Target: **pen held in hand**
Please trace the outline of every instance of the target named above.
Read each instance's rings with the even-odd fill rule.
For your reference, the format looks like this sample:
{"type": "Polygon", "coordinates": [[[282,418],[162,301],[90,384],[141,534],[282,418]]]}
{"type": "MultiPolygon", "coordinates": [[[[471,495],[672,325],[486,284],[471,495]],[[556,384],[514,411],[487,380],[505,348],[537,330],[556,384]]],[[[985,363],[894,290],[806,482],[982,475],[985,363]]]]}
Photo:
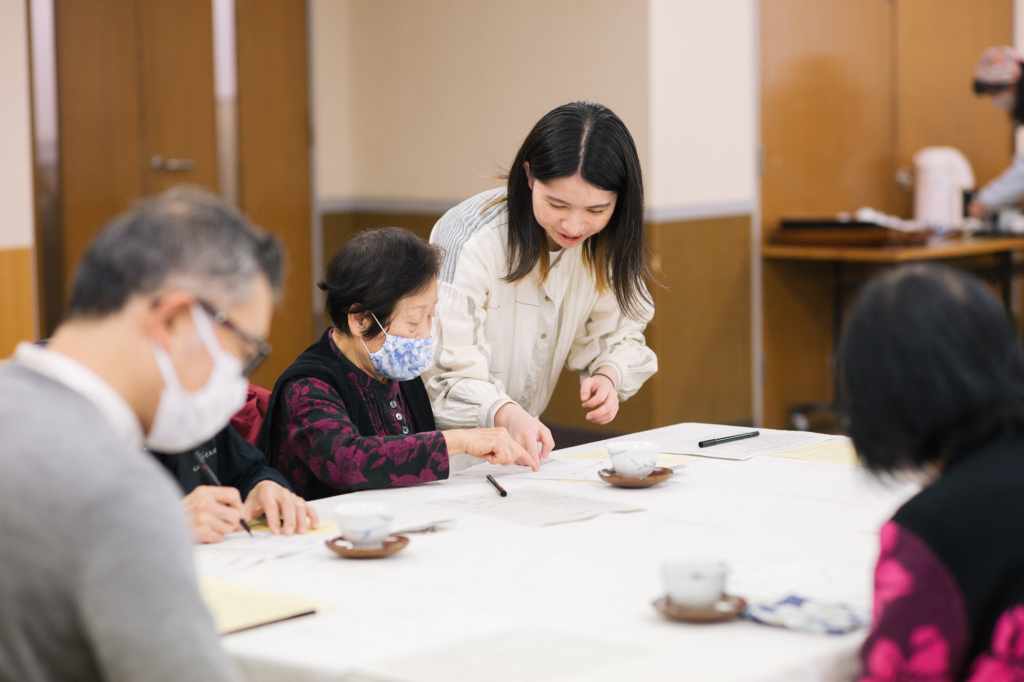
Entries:
{"type": "Polygon", "coordinates": [[[741,433],[733,435],[710,439],[698,442],[698,447],[703,448],[751,438],[759,436],[759,431],[754,431],[741,433]]]}
{"type": "MultiPolygon", "coordinates": [[[[219,487],[223,487],[217,476],[204,460],[199,457],[198,453],[194,453],[194,457],[201,473],[207,480],[210,484],[219,487]]],[[[248,524],[244,519],[240,519],[240,523],[244,530],[251,536],[253,535],[251,529],[248,524]]]]}
{"type": "Polygon", "coordinates": [[[500,485],[492,475],[488,474],[486,478],[496,490],[501,497],[506,497],[508,494],[506,490],[500,485]]]}

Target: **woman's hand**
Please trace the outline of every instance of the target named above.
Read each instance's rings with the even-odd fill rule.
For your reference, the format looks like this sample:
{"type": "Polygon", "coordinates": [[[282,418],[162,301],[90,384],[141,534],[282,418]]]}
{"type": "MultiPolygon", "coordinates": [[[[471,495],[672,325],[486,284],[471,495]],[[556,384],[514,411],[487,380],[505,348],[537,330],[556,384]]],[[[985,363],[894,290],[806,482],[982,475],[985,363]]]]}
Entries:
{"type": "Polygon", "coordinates": [[[601,425],[609,423],[616,417],[619,409],[619,400],[614,381],[608,374],[600,371],[581,380],[580,397],[583,409],[587,411],[586,416],[587,421],[601,425]]]}
{"type": "Polygon", "coordinates": [[[464,452],[472,456],[480,458],[494,464],[517,464],[530,467],[534,471],[539,470],[539,456],[526,450],[510,436],[508,430],[502,427],[495,428],[460,429],[441,432],[444,436],[450,452],[464,452]]]}
{"type": "Polygon", "coordinates": [[[296,533],[301,534],[318,526],[319,520],[315,509],[302,498],[274,481],[264,480],[257,484],[250,492],[244,504],[246,518],[250,521],[265,515],[267,524],[274,535],[280,534],[289,535],[296,533]]]}
{"type": "Polygon", "coordinates": [[[546,459],[554,447],[554,440],[550,430],[539,419],[532,416],[516,403],[508,403],[499,409],[494,418],[495,425],[506,428],[513,439],[529,452],[538,456],[539,460],[546,459]]]}
{"type": "Polygon", "coordinates": [[[237,489],[230,487],[198,486],[183,498],[183,503],[195,541],[201,543],[215,543],[223,541],[226,535],[239,529],[244,512],[244,508],[237,489]]]}

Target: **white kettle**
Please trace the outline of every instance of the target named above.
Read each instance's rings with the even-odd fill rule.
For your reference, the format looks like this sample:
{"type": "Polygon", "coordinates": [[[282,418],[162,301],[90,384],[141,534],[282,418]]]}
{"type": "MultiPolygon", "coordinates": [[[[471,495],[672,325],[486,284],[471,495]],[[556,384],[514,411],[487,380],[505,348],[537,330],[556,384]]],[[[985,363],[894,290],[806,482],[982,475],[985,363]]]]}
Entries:
{"type": "Polygon", "coordinates": [[[975,180],[971,166],[963,154],[957,149],[950,147],[928,147],[917,152],[914,157],[914,220],[926,226],[942,230],[960,227],[964,221],[963,192],[974,188],[975,180]]]}

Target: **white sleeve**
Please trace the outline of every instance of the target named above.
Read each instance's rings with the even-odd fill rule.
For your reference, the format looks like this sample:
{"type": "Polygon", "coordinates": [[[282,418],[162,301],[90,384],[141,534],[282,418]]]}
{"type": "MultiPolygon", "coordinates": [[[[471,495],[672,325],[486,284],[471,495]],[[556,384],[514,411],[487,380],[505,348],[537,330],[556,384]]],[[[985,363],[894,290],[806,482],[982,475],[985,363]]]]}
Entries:
{"type": "Polygon", "coordinates": [[[434,367],[423,375],[438,428],[469,428],[493,426],[495,413],[504,405],[512,401],[499,381],[494,380],[490,372],[491,349],[486,337],[487,310],[492,284],[496,275],[474,248],[463,248],[459,255],[459,261],[452,282],[440,284],[436,331],[437,354],[434,367]]]}
{"type": "Polygon", "coordinates": [[[644,302],[639,319],[631,318],[623,313],[613,292],[609,290],[600,294],[585,324],[581,335],[576,338],[570,351],[567,366],[570,370],[591,374],[602,367],[611,367],[618,375],[617,389],[620,399],[626,400],[633,396],[658,369],[657,355],[646,344],[644,332],[654,313],[653,305],[644,302]]]}
{"type": "Polygon", "coordinates": [[[990,209],[997,210],[1014,204],[1024,198],[1024,157],[1016,157],[1013,163],[999,176],[991,181],[976,194],[976,200],[990,209]]]}

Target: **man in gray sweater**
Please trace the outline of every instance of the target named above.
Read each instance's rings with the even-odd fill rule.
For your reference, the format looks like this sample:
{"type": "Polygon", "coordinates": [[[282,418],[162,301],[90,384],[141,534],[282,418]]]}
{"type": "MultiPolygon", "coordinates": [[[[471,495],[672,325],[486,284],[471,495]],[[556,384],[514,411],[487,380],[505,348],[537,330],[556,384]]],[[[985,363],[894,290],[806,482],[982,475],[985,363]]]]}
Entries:
{"type": "Polygon", "coordinates": [[[180,453],[214,436],[245,400],[246,376],[270,350],[265,342],[282,267],[280,245],[214,196],[195,190],[172,190],[142,204],[111,223],[90,246],[76,274],[67,318],[45,348],[22,343],[13,359],[0,365],[0,680],[220,681],[237,679],[197,590],[190,539],[175,484],[142,447],[180,453]]]}

